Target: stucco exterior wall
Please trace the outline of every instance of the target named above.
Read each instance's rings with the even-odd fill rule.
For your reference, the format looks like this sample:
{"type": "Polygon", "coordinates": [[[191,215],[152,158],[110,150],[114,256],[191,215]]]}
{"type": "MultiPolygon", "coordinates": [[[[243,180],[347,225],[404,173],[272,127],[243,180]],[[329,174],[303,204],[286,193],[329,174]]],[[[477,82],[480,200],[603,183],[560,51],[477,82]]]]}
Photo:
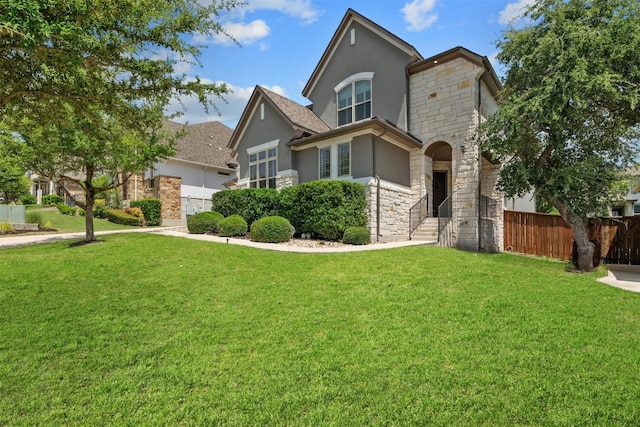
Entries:
{"type": "Polygon", "coordinates": [[[410,60],[410,56],[398,48],[392,45],[357,22],[352,22],[351,26],[345,32],[328,64],[308,97],[313,103],[313,111],[332,128],[337,127],[337,114],[335,86],[347,78],[357,73],[364,72],[374,72],[374,77],[372,83],[372,116],[382,117],[394,123],[399,127],[406,130],[406,89],[405,66],[410,60]],[[355,29],[355,43],[351,45],[351,29],[355,29]]]}

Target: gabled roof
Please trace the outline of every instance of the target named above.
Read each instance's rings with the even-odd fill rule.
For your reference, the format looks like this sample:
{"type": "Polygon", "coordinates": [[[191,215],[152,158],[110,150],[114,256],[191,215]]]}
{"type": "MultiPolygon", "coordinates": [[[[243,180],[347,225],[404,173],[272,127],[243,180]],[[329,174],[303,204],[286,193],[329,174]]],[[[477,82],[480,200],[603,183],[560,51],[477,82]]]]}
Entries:
{"type": "Polygon", "coordinates": [[[228,147],[235,151],[235,150],[253,114],[262,100],[268,103],[274,110],[278,112],[281,116],[292,128],[297,137],[305,135],[311,135],[328,131],[330,127],[309,109],[291,100],[272,91],[260,86],[256,86],[242,114],[239,122],[228,143],[228,147]]]}
{"type": "Polygon", "coordinates": [[[184,130],[185,134],[176,140],[176,154],[172,158],[189,162],[226,169],[230,169],[229,165],[236,163],[231,154],[231,150],[226,146],[231,137],[233,130],[221,123],[215,121],[189,125],[185,125],[168,120],[166,120],[165,125],[168,131],[174,133],[184,130]]]}
{"type": "Polygon", "coordinates": [[[407,148],[418,148],[422,147],[422,142],[417,138],[411,134],[399,128],[392,123],[386,120],[376,117],[370,119],[361,121],[348,125],[339,127],[320,134],[313,135],[293,140],[288,143],[294,150],[299,149],[303,149],[309,145],[315,145],[336,138],[343,138],[347,136],[353,137],[358,135],[371,134],[393,144],[407,148]]]}
{"type": "Polygon", "coordinates": [[[465,59],[481,68],[485,69],[485,73],[482,78],[488,86],[494,96],[502,89],[502,85],[489,60],[486,56],[482,56],[471,51],[463,47],[459,46],[438,54],[415,63],[408,67],[408,71],[409,75],[415,74],[428,69],[433,68],[457,58],[461,58],[465,59]]]}
{"type": "Polygon", "coordinates": [[[353,10],[349,8],[346,13],[333,36],[315,68],[310,78],[306,84],[302,92],[303,96],[308,97],[314,86],[317,80],[324,70],[326,66],[330,61],[342,38],[348,30],[351,22],[355,21],[406,53],[418,60],[422,60],[420,53],[411,45],[377,24],[353,10]]]}

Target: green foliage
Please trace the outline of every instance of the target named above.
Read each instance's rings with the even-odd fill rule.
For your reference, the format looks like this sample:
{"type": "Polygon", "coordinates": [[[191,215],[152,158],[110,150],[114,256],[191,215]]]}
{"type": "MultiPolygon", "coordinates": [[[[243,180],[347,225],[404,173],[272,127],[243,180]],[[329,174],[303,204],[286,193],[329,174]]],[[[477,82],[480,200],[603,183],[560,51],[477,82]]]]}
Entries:
{"type": "Polygon", "coordinates": [[[140,226],[145,224],[145,220],[144,215],[141,208],[135,207],[131,207],[129,208],[125,208],[124,211],[128,214],[137,218],[140,226]]]}
{"type": "Polygon", "coordinates": [[[246,235],[248,228],[247,222],[239,215],[232,215],[220,220],[218,223],[218,234],[223,237],[238,236],[242,236],[246,235]]]}
{"type": "Polygon", "coordinates": [[[201,212],[187,217],[187,226],[189,233],[193,234],[214,233],[218,231],[218,224],[224,217],[221,213],[215,212],[201,212]]]}
{"type": "Polygon", "coordinates": [[[78,215],[84,217],[86,213],[86,211],[85,210],[81,208],[77,208],[77,211],[76,211],[78,215]]]}
{"type": "Polygon", "coordinates": [[[104,203],[97,203],[98,201],[95,202],[93,209],[93,214],[94,218],[98,218],[102,219],[107,218],[107,213],[108,209],[104,203]]]}
{"type": "Polygon", "coordinates": [[[43,227],[45,223],[41,212],[38,212],[28,211],[25,218],[26,222],[32,224],[37,224],[41,227],[43,227]]]}
{"type": "Polygon", "coordinates": [[[122,225],[137,226],[141,225],[140,218],[129,214],[122,210],[118,209],[108,209],[106,212],[107,219],[111,222],[122,225]]]}
{"type": "MultiPolygon", "coordinates": [[[[167,132],[163,125],[169,105],[175,97],[193,96],[208,110],[214,103],[215,98],[229,92],[225,83],[206,82],[197,77],[178,72],[183,62],[198,66],[203,38],[227,35],[223,27],[217,20],[222,11],[228,11],[240,4],[235,0],[224,0],[204,3],[197,0],[111,1],[78,1],[4,0],[2,4],[0,48],[9,54],[0,56],[0,126],[5,130],[4,150],[24,168],[51,179],[63,178],[80,186],[85,192],[89,203],[120,184],[114,179],[101,183],[92,179],[107,176],[113,178],[141,172],[150,165],[174,154],[176,134],[167,132]]],[[[92,227],[87,227],[86,241],[93,241],[92,227]]],[[[80,202],[79,206],[88,209],[93,208],[80,202]]]]}
{"type": "Polygon", "coordinates": [[[146,198],[139,200],[130,202],[130,207],[139,207],[143,212],[145,221],[148,226],[153,226],[160,225],[161,219],[162,204],[160,200],[155,198],[146,198]]]}
{"type": "Polygon", "coordinates": [[[0,224],[0,235],[14,233],[15,231],[13,227],[9,222],[5,221],[1,221],[0,224]]]}
{"type": "Polygon", "coordinates": [[[76,212],[76,207],[72,207],[67,205],[66,204],[61,202],[56,205],[56,206],[58,210],[61,214],[73,216],[76,212]]]}
{"type": "Polygon", "coordinates": [[[355,245],[365,245],[370,244],[371,240],[369,239],[371,238],[369,230],[365,227],[348,227],[345,231],[342,240],[343,243],[355,245]]]}
{"type": "Polygon", "coordinates": [[[25,169],[18,166],[15,162],[11,162],[5,159],[0,149],[0,197],[4,198],[4,202],[8,204],[8,203],[20,198],[29,192],[30,181],[25,175],[25,169]]]}
{"type": "MultiPolygon", "coordinates": [[[[630,165],[637,150],[634,140],[640,129],[640,66],[640,4],[635,0],[588,1],[584,0],[548,0],[532,3],[525,16],[530,24],[524,28],[508,30],[498,45],[501,50],[496,58],[508,69],[504,89],[500,97],[500,110],[488,119],[481,129],[481,147],[502,164],[498,186],[509,198],[532,191],[557,210],[572,228],[575,238],[585,247],[590,246],[584,225],[588,216],[605,212],[609,201],[620,197],[616,183],[622,179],[622,172],[630,165]]],[[[590,269],[591,255],[585,252],[580,258],[582,270],[590,269]]]]}
{"type": "Polygon", "coordinates": [[[219,212],[226,217],[236,214],[242,216],[250,226],[256,220],[264,217],[278,214],[278,193],[276,189],[261,188],[259,189],[253,188],[248,189],[230,190],[225,190],[217,192],[212,195],[212,210],[219,212]]]}
{"type": "Polygon", "coordinates": [[[286,242],[291,240],[293,228],[290,222],[286,218],[279,216],[273,216],[269,217],[265,217],[253,222],[250,228],[251,234],[251,240],[266,243],[277,243],[286,242]]]}
{"type": "Polygon", "coordinates": [[[37,203],[37,198],[31,194],[24,194],[20,199],[22,204],[25,205],[33,205],[37,203]]]}
{"type": "Polygon", "coordinates": [[[42,196],[42,205],[55,206],[58,204],[63,202],[63,198],[55,194],[52,194],[48,195],[42,196]]]}
{"type": "Polygon", "coordinates": [[[311,232],[321,238],[332,240],[339,240],[343,235],[346,228],[353,226],[366,226],[367,220],[365,212],[366,198],[363,185],[344,181],[314,181],[307,183],[301,184],[298,189],[294,205],[289,207],[291,216],[295,219],[292,223],[298,232],[304,233],[311,232]]]}

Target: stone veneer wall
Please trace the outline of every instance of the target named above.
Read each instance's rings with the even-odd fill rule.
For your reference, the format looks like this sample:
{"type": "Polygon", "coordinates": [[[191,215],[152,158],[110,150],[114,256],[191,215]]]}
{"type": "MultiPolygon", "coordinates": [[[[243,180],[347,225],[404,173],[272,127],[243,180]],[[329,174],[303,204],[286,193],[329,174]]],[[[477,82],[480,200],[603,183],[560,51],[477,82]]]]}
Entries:
{"type": "Polygon", "coordinates": [[[367,207],[368,227],[370,231],[372,242],[381,241],[381,242],[388,241],[407,240],[409,237],[409,210],[414,205],[412,197],[413,193],[410,189],[397,186],[384,181],[380,181],[380,228],[378,237],[377,235],[377,180],[374,178],[365,184],[365,192],[367,199],[367,207]]]}
{"type": "Polygon", "coordinates": [[[155,189],[156,197],[162,202],[162,210],[161,215],[162,221],[162,225],[168,226],[177,225],[181,225],[181,177],[166,176],[162,175],[155,177],[155,189]]]}
{"type": "MultiPolygon", "coordinates": [[[[475,140],[475,132],[480,120],[480,113],[477,109],[478,91],[478,82],[484,69],[462,58],[457,58],[410,76],[410,132],[423,141],[425,150],[433,143],[441,141],[448,143],[452,148],[449,191],[452,196],[453,219],[450,232],[451,244],[462,249],[477,250],[479,233],[478,210],[478,196],[480,172],[479,148],[475,140]]],[[[428,181],[436,165],[422,159],[422,170],[411,168],[412,191],[416,192],[420,188],[412,183],[419,179],[428,181]]],[[[485,86],[481,82],[480,87],[484,104],[480,107],[483,114],[488,114],[497,108],[485,86]]],[[[416,201],[424,192],[414,195],[416,201]]],[[[425,192],[431,192],[431,188],[427,188],[425,192]]],[[[502,219],[494,218],[497,222],[502,219]]]]}

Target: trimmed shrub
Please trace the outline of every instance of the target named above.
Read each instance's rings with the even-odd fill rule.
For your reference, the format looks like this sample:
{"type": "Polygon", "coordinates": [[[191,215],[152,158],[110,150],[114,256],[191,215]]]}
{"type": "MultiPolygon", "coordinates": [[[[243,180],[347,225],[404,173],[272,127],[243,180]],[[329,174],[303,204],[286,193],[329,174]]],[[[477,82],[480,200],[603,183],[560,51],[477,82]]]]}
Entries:
{"type": "Polygon", "coordinates": [[[218,224],[220,220],[224,219],[224,217],[221,213],[215,212],[203,212],[198,214],[192,215],[187,218],[187,227],[190,234],[203,234],[209,232],[214,233],[218,231],[218,224]]]}
{"type": "Polygon", "coordinates": [[[280,243],[289,241],[292,235],[293,228],[290,222],[286,218],[279,216],[272,216],[259,219],[251,224],[251,240],[258,242],[271,243],[280,243]]]}
{"type": "Polygon", "coordinates": [[[94,218],[103,218],[101,219],[107,218],[107,211],[108,209],[104,203],[104,200],[95,200],[93,210],[93,214],[94,218]],[[101,202],[103,203],[98,203],[101,202]]]}
{"type": "Polygon", "coordinates": [[[145,224],[145,220],[144,215],[141,209],[137,207],[132,207],[134,208],[129,207],[131,208],[125,208],[124,211],[128,214],[138,218],[139,224],[139,225],[143,225],[145,224]]]}
{"type": "Polygon", "coordinates": [[[246,235],[248,227],[247,222],[239,215],[232,215],[220,220],[218,223],[218,234],[223,237],[238,236],[242,236],[246,235]]]}
{"type": "Polygon", "coordinates": [[[37,200],[38,199],[34,196],[30,194],[26,194],[22,196],[20,200],[23,205],[31,205],[36,204],[37,200]]]}
{"type": "Polygon", "coordinates": [[[58,204],[63,202],[63,198],[59,196],[54,194],[49,194],[51,195],[46,195],[42,197],[42,205],[55,206],[58,204]]]}
{"type": "Polygon", "coordinates": [[[279,199],[278,191],[274,189],[264,188],[248,188],[250,189],[228,190],[224,190],[217,192],[212,195],[212,211],[219,212],[226,217],[233,215],[240,215],[250,225],[256,220],[269,216],[278,215],[279,199]]]}
{"type": "Polygon", "coordinates": [[[346,228],[354,226],[366,226],[367,218],[365,213],[366,199],[364,188],[361,184],[343,181],[313,181],[299,185],[293,202],[289,202],[289,209],[288,216],[299,233],[312,233],[318,237],[330,240],[339,240],[343,235],[346,228]]]}
{"type": "Polygon", "coordinates": [[[56,206],[58,210],[61,214],[73,216],[76,212],[76,207],[72,207],[67,205],[63,203],[58,203],[56,206]]]}
{"type": "Polygon", "coordinates": [[[370,244],[370,234],[369,230],[365,227],[357,226],[359,227],[348,227],[345,231],[342,240],[342,242],[346,244],[359,245],[363,245],[370,244]]]}
{"type": "Polygon", "coordinates": [[[130,208],[140,208],[144,215],[144,219],[147,225],[152,226],[160,225],[161,220],[161,216],[162,204],[160,200],[155,198],[147,198],[139,200],[130,202],[130,208]]]}
{"type": "Polygon", "coordinates": [[[77,208],[77,213],[79,216],[83,216],[84,217],[86,213],[84,209],[80,208],[77,208]]]}
{"type": "Polygon", "coordinates": [[[1,222],[0,223],[0,235],[14,233],[15,231],[13,227],[9,222],[5,221],[1,222]]]}
{"type": "Polygon", "coordinates": [[[122,210],[118,209],[109,209],[106,211],[106,215],[109,221],[118,224],[134,226],[140,226],[139,218],[131,215],[122,210]]]}

